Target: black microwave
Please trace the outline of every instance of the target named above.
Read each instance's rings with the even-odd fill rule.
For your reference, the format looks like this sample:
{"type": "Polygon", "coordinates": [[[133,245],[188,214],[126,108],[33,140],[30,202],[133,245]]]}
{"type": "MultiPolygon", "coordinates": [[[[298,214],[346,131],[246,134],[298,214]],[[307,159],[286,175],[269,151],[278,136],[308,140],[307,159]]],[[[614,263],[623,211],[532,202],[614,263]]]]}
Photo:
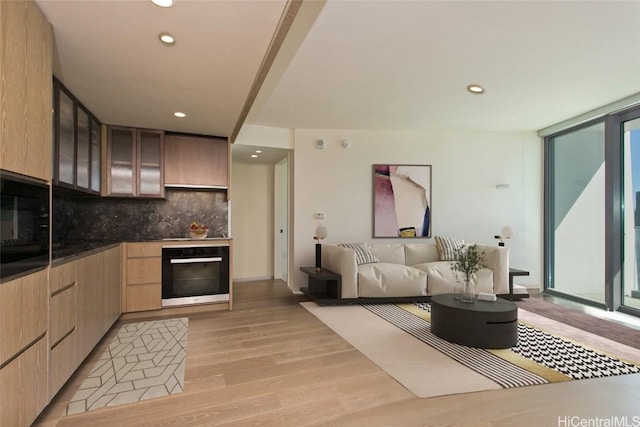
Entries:
{"type": "Polygon", "coordinates": [[[0,283],[8,281],[25,274],[45,268],[49,263],[49,208],[50,193],[49,186],[42,182],[9,172],[0,170],[0,283]]]}

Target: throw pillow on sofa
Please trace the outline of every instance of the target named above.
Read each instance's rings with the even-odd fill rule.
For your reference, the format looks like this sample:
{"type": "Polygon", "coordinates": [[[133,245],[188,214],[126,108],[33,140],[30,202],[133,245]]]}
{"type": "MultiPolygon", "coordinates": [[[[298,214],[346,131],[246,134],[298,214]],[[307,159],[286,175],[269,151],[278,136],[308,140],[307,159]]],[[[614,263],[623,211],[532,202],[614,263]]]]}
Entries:
{"type": "Polygon", "coordinates": [[[440,261],[454,261],[456,258],[456,251],[463,247],[465,243],[463,239],[447,237],[439,236],[435,236],[436,246],[440,256],[440,261]]]}
{"type": "Polygon", "coordinates": [[[379,262],[378,258],[373,255],[371,251],[370,246],[364,243],[341,243],[337,246],[354,249],[356,256],[356,264],[359,265],[379,262]]]}

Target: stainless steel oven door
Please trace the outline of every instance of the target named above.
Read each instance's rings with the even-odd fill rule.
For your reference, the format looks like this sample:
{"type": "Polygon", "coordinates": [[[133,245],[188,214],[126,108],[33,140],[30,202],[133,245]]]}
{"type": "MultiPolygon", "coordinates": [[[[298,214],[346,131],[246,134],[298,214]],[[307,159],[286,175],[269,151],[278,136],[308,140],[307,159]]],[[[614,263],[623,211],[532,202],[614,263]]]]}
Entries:
{"type": "Polygon", "coordinates": [[[165,307],[216,302],[224,302],[229,300],[229,288],[228,247],[173,249],[168,248],[163,250],[162,306],[165,307]]]}

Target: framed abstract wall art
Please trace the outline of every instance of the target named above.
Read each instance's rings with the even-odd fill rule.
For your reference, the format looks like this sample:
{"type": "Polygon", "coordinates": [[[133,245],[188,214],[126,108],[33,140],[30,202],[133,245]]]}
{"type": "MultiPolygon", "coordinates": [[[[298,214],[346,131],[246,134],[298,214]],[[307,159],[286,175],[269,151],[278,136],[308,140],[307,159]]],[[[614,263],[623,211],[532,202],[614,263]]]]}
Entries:
{"type": "Polygon", "coordinates": [[[401,165],[377,164],[373,167],[373,238],[402,237],[431,237],[431,165],[401,165]]]}

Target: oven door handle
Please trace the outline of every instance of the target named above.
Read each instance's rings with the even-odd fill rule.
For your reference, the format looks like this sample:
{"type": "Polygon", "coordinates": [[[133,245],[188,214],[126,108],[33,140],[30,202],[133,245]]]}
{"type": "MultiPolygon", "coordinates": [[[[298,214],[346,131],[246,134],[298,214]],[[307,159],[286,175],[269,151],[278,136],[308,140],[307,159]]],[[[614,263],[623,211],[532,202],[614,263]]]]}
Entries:
{"type": "Polygon", "coordinates": [[[222,261],[222,257],[212,257],[210,258],[185,258],[171,259],[170,262],[172,264],[180,264],[199,263],[216,262],[220,262],[222,261]]]}

